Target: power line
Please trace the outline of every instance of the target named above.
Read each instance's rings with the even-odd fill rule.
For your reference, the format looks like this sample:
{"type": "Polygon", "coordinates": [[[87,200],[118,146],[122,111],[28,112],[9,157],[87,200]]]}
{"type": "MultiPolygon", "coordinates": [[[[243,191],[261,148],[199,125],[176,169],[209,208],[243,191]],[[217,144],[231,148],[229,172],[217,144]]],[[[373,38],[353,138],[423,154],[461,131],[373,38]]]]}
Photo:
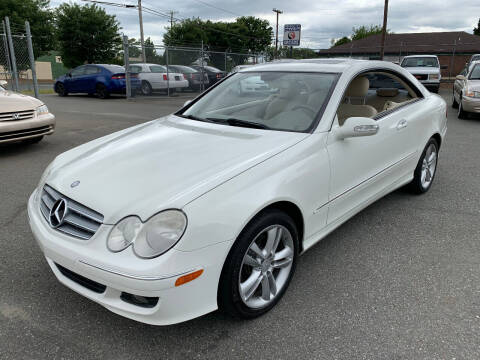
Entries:
{"type": "Polygon", "coordinates": [[[195,1],[202,4],[207,6],[233,15],[242,17],[243,15],[225,9],[212,4],[206,2],[201,0],[193,0],[195,1]]]}

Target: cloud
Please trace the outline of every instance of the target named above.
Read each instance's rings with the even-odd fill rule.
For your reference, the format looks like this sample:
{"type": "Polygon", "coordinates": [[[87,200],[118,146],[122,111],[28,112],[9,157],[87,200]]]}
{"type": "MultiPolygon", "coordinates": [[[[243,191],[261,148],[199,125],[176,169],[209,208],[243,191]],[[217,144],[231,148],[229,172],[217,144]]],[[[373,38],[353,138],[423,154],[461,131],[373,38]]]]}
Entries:
{"type": "MultiPolygon", "coordinates": [[[[353,27],[374,24],[381,24],[383,20],[383,0],[336,0],[335,2],[323,0],[318,1],[304,0],[291,1],[283,0],[268,1],[230,0],[142,0],[142,5],[166,14],[171,10],[176,10],[175,17],[180,19],[194,17],[216,21],[232,21],[236,16],[232,14],[256,16],[268,20],[274,29],[276,15],[271,11],[273,7],[284,10],[279,19],[279,39],[283,38],[283,25],[290,23],[302,23],[302,46],[313,48],[329,48],[331,39],[350,35],[353,27]]],[[[396,0],[390,2],[388,22],[388,28],[395,33],[433,31],[455,31],[462,30],[471,32],[478,22],[479,7],[475,0],[462,0],[448,1],[442,0],[396,0]]],[[[139,39],[138,11],[132,9],[124,9],[105,5],[106,12],[116,15],[126,35],[139,39]]],[[[151,37],[155,44],[161,45],[164,32],[169,23],[169,19],[144,12],[143,16],[145,37],[151,37]]],[[[119,3],[136,4],[136,0],[113,0],[119,3]]],[[[51,6],[57,6],[64,1],[51,0],[51,6]]],[[[73,1],[79,3],[85,3],[78,0],[73,1]]]]}

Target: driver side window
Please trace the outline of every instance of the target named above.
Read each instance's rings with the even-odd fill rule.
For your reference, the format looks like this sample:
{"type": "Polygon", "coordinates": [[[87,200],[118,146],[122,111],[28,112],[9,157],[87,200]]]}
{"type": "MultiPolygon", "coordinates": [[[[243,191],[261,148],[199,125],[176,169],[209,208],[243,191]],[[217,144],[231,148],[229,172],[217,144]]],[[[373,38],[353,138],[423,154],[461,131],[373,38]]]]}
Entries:
{"type": "Polygon", "coordinates": [[[72,70],[71,73],[72,77],[77,77],[85,74],[85,66],[81,66],[72,70]]]}

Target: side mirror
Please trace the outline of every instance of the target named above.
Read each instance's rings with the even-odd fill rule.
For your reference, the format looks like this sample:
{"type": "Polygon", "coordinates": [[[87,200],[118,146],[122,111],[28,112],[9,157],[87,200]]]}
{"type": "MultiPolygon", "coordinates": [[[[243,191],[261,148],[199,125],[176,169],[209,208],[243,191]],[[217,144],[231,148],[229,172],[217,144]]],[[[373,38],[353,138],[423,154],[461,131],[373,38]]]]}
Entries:
{"type": "Polygon", "coordinates": [[[184,106],[184,107],[190,104],[192,100],[188,100],[186,101],[185,102],[183,106],[184,106]]]}
{"type": "Polygon", "coordinates": [[[357,137],[370,136],[375,135],[379,130],[379,126],[376,121],[370,118],[362,117],[352,117],[346,119],[343,125],[339,127],[337,133],[339,138],[342,139],[353,137],[357,137]]]}
{"type": "Polygon", "coordinates": [[[441,65],[440,68],[443,69],[447,69],[448,67],[448,65],[441,65]]]}
{"type": "Polygon", "coordinates": [[[72,76],[71,72],[67,73],[67,76],[71,78],[72,76]]]}
{"type": "Polygon", "coordinates": [[[457,80],[461,80],[462,81],[466,79],[467,78],[463,75],[457,75],[456,78],[457,80]]]}

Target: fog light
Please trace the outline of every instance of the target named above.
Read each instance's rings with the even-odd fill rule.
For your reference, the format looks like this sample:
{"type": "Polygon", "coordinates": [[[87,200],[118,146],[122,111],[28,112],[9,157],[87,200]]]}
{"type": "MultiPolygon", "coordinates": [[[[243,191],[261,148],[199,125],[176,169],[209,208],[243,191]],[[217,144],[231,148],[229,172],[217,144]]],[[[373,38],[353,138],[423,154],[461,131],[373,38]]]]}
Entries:
{"type": "Polygon", "coordinates": [[[179,286],[185,284],[194,280],[200,276],[203,272],[203,269],[201,269],[186,275],[184,275],[178,278],[175,283],[175,286],[179,286]]]}

